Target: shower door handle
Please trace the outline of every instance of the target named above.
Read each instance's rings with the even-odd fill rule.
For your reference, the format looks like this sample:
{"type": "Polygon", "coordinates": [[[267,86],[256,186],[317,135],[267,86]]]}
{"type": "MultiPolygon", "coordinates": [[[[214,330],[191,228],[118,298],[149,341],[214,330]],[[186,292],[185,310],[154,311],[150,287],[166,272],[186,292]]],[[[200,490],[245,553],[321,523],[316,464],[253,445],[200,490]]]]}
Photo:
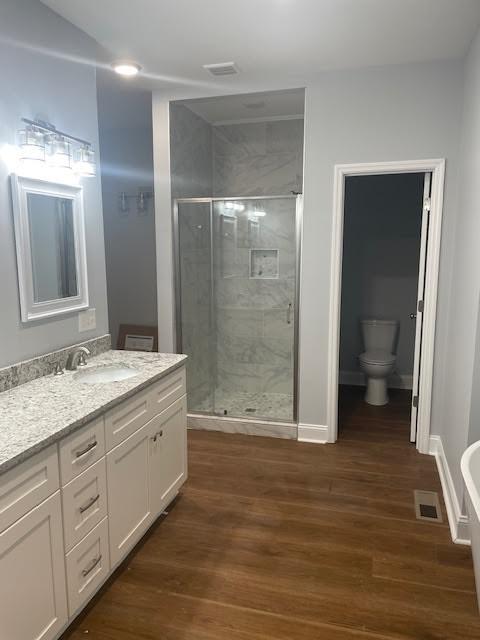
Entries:
{"type": "Polygon", "coordinates": [[[286,317],[286,322],[287,324],[291,324],[291,317],[292,307],[292,303],[289,303],[287,308],[286,317]]]}

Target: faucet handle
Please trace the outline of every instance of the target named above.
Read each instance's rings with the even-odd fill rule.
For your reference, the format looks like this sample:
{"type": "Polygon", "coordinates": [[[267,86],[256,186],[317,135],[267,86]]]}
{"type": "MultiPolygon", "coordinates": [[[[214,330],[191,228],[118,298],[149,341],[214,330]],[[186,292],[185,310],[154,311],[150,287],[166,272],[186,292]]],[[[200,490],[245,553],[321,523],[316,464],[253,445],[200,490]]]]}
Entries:
{"type": "Polygon", "coordinates": [[[65,374],[63,369],[59,363],[56,363],[55,366],[54,371],[54,375],[56,376],[65,374]]]}
{"type": "Polygon", "coordinates": [[[79,356],[78,366],[80,366],[82,367],[87,365],[86,356],[87,355],[83,352],[81,352],[79,356]]]}

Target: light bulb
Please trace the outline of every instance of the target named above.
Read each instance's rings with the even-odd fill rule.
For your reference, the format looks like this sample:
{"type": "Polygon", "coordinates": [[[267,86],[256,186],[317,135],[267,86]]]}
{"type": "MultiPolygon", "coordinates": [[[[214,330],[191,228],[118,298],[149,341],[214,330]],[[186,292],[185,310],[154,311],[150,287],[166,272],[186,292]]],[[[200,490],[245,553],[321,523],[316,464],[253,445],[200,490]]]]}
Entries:
{"type": "Polygon", "coordinates": [[[76,155],[75,170],[77,174],[87,177],[93,177],[96,175],[95,152],[88,146],[84,146],[79,149],[78,150],[76,155]]]}
{"type": "Polygon", "coordinates": [[[71,162],[72,158],[71,149],[71,144],[66,139],[59,135],[55,135],[50,144],[50,153],[48,160],[49,165],[56,168],[67,169],[71,169],[71,162]]]}
{"type": "Polygon", "coordinates": [[[45,161],[45,135],[39,130],[30,125],[27,126],[27,127],[19,132],[20,151],[19,158],[22,161],[45,161]]]}

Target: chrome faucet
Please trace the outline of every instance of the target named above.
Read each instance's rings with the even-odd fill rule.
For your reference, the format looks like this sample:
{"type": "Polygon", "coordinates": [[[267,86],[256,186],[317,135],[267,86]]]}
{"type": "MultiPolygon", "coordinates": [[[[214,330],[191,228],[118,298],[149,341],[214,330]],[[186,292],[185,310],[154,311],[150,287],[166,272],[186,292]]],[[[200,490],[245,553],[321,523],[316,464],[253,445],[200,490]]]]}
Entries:
{"type": "Polygon", "coordinates": [[[88,348],[81,346],[75,349],[68,354],[67,360],[65,368],[68,370],[73,371],[77,369],[77,366],[82,366],[86,365],[86,357],[90,356],[90,352],[88,348]]]}

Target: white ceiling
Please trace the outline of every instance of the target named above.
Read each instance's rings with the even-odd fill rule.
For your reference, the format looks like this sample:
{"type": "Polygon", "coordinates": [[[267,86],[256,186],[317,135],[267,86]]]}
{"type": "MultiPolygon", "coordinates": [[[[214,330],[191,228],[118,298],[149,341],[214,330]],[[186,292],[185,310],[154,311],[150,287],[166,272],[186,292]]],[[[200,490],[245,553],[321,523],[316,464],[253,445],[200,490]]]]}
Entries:
{"type": "Polygon", "coordinates": [[[41,0],[49,7],[96,39],[115,58],[127,58],[139,62],[145,70],[141,78],[133,81],[144,88],[163,88],[179,96],[224,94],[244,91],[300,87],[314,74],[324,70],[456,58],[464,56],[480,21],[480,0],[134,0],[41,0]],[[235,60],[241,71],[240,75],[212,78],[201,65],[235,60]]]}

